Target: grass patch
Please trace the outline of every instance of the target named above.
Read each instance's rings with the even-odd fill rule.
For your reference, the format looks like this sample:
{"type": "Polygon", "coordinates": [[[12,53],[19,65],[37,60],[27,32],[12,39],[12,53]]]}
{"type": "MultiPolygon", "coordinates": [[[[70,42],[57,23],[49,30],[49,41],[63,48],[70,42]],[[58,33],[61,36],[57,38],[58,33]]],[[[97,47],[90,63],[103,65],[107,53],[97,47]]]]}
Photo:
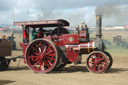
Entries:
{"type": "Polygon", "coordinates": [[[119,46],[110,45],[112,46],[107,46],[107,50],[105,51],[107,51],[114,54],[121,54],[128,55],[128,49],[127,48],[123,48],[119,46]]]}

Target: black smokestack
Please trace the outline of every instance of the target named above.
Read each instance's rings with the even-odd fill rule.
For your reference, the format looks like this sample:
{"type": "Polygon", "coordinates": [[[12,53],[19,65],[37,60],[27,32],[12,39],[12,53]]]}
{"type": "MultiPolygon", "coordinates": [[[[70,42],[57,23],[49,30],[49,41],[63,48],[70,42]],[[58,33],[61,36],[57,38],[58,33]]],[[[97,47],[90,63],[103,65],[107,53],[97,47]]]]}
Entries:
{"type": "Polygon", "coordinates": [[[105,47],[103,40],[101,39],[102,35],[102,15],[96,15],[96,36],[95,45],[98,50],[103,51],[104,51],[105,47]]]}
{"type": "Polygon", "coordinates": [[[96,37],[97,39],[101,39],[102,35],[101,30],[102,32],[102,15],[96,15],[96,37]]]}

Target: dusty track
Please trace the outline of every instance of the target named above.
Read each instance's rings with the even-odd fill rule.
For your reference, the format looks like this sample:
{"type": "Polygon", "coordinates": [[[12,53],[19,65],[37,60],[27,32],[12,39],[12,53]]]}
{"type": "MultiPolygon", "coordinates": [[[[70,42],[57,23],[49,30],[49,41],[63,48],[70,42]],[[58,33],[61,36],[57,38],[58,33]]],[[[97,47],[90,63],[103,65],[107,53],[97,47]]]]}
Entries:
{"type": "MultiPolygon", "coordinates": [[[[35,73],[28,68],[26,64],[23,63],[23,61],[22,59],[20,64],[16,69],[17,63],[18,65],[19,59],[17,62],[13,62],[10,64],[10,68],[6,71],[1,71],[0,74],[0,85],[126,85],[128,82],[128,56],[126,55],[118,55],[112,54],[114,61],[114,63],[111,70],[110,69],[109,73],[99,74],[95,74],[88,71],[85,64],[86,60],[86,56],[83,56],[83,64],[77,65],[72,65],[74,64],[68,65],[60,71],[55,71],[51,73],[47,74],[39,73],[35,73]]],[[[16,51],[12,53],[14,54],[12,55],[18,55],[23,53],[20,51],[16,51]]]]}

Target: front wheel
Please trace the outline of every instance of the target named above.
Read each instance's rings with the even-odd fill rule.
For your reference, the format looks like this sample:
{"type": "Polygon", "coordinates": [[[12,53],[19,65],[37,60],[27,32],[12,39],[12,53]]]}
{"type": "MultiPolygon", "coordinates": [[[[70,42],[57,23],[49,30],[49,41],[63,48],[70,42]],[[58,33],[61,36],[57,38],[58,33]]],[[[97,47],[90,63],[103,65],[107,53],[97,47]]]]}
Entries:
{"type": "Polygon", "coordinates": [[[113,59],[111,55],[106,51],[104,51],[104,52],[108,58],[108,66],[106,70],[107,73],[109,70],[110,70],[113,63],[113,59]]]}
{"type": "Polygon", "coordinates": [[[97,51],[93,51],[95,52],[90,53],[87,59],[87,62],[86,62],[88,70],[94,73],[101,73],[105,72],[108,66],[108,62],[107,59],[106,54],[102,53],[104,52],[97,51]]]}

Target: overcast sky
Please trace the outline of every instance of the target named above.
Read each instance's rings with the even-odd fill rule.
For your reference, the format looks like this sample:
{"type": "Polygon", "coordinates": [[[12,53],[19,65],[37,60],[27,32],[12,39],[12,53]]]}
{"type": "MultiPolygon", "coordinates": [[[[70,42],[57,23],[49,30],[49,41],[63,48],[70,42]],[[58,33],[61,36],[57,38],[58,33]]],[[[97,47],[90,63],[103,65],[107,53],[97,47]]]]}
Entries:
{"type": "Polygon", "coordinates": [[[44,20],[49,19],[47,20],[58,19],[64,19],[68,20],[71,24],[71,26],[75,26],[79,24],[83,21],[91,26],[95,26],[95,15],[98,14],[102,14],[103,16],[103,25],[123,25],[128,24],[128,0],[0,0],[0,24],[13,24],[13,21],[23,21],[30,20],[28,21],[35,20],[44,20]]]}

